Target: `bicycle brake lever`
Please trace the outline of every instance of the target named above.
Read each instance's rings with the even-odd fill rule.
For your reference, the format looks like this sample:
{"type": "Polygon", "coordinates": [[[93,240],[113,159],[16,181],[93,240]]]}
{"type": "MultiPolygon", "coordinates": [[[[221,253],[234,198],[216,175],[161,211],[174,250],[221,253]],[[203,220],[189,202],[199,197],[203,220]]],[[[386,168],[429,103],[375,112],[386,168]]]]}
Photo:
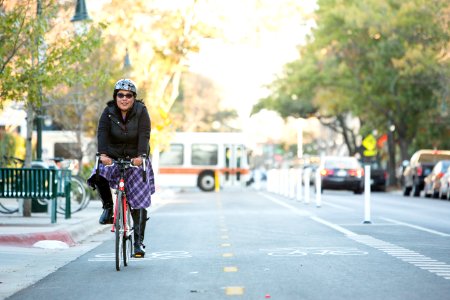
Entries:
{"type": "Polygon", "coordinates": [[[97,183],[99,179],[99,170],[100,172],[99,168],[100,158],[100,153],[97,152],[96,155],[95,169],[96,171],[94,172],[96,172],[95,176],[97,183]]]}
{"type": "Polygon", "coordinates": [[[143,182],[146,182],[147,181],[146,166],[146,155],[144,154],[142,155],[141,156],[143,165],[142,174],[143,178],[143,182]]]}

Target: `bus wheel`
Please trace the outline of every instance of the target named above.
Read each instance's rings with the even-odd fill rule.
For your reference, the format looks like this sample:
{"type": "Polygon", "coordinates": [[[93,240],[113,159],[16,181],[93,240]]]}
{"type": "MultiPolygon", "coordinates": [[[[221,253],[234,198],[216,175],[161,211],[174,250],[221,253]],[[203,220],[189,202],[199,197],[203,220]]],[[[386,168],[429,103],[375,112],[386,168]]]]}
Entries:
{"type": "Polygon", "coordinates": [[[206,171],[208,172],[204,172],[199,175],[198,184],[198,186],[202,191],[209,192],[213,191],[215,187],[215,182],[214,173],[210,171],[206,171]]]}

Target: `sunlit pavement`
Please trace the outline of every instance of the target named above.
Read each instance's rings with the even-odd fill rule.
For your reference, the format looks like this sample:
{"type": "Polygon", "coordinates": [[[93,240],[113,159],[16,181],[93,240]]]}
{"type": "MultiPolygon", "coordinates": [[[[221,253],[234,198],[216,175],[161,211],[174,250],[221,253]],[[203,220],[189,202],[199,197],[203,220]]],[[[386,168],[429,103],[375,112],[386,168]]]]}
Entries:
{"type": "MultiPolygon", "coordinates": [[[[241,190],[227,189],[219,193],[204,193],[191,189],[164,192],[167,198],[153,208],[146,238],[147,254],[144,259],[133,259],[128,267],[119,272],[115,271],[113,237],[107,230],[92,236],[77,246],[59,250],[20,248],[5,253],[1,256],[19,259],[16,251],[23,251],[29,266],[23,266],[22,277],[32,279],[28,272],[44,279],[16,294],[12,299],[56,298],[67,299],[98,299],[98,294],[109,300],[152,295],[151,299],[226,299],[239,296],[245,299],[406,299],[444,299],[450,292],[450,257],[448,243],[450,228],[448,218],[443,218],[450,211],[449,202],[418,198],[404,197],[395,193],[372,193],[372,224],[364,224],[363,196],[343,191],[325,191],[322,195],[322,207],[316,207],[313,196],[308,203],[252,189],[241,190]],[[114,289],[118,279],[126,286],[139,286],[140,289],[114,289]],[[428,290],[434,290],[430,296],[428,290]]],[[[9,276],[1,278],[5,284],[9,276]]]]}

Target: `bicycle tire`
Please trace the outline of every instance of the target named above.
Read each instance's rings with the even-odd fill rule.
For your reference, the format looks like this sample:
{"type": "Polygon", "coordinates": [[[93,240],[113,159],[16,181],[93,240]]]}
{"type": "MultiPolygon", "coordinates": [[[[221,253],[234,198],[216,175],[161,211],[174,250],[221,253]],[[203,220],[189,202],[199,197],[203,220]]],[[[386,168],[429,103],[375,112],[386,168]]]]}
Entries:
{"type": "Polygon", "coordinates": [[[71,201],[71,212],[73,213],[79,211],[83,209],[84,203],[86,200],[87,194],[86,189],[83,182],[81,178],[74,176],[72,176],[71,181],[71,193],[70,197],[71,201]]]}
{"type": "MultiPolygon", "coordinates": [[[[125,202],[126,208],[126,231],[124,234],[123,246],[124,250],[123,254],[124,266],[128,266],[131,256],[132,258],[133,242],[133,234],[132,219],[131,215],[130,208],[127,202],[125,202]]],[[[126,201],[126,199],[123,200],[126,201]]]]}
{"type": "Polygon", "coordinates": [[[121,264],[123,257],[123,233],[124,231],[122,227],[123,227],[123,205],[121,200],[123,195],[123,192],[119,191],[117,194],[116,203],[116,212],[115,225],[114,223],[115,229],[115,256],[116,270],[119,271],[121,270],[121,264]]]}
{"type": "MultiPolygon", "coordinates": [[[[71,190],[70,194],[71,208],[71,214],[78,212],[85,208],[90,200],[90,196],[89,198],[88,195],[85,184],[81,178],[77,176],[72,176],[71,181],[71,190]]],[[[58,213],[63,214],[65,213],[66,202],[64,197],[59,197],[58,200],[59,203],[58,208],[58,213]]]]}
{"type": "Polygon", "coordinates": [[[5,206],[0,202],[0,213],[7,214],[13,214],[18,212],[20,208],[10,209],[9,208],[5,206]]]}

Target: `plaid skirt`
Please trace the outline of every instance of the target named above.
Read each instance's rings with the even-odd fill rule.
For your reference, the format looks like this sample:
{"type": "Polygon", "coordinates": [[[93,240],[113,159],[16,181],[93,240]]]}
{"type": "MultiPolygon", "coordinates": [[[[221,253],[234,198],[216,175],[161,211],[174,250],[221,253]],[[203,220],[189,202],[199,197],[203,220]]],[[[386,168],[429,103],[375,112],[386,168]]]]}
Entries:
{"type": "MultiPolygon", "coordinates": [[[[154,173],[152,168],[151,161],[147,158],[147,171],[146,182],[143,181],[142,174],[142,166],[138,167],[132,167],[125,170],[125,186],[127,194],[127,198],[132,208],[136,209],[149,207],[151,204],[151,195],[155,193],[154,173]]],[[[116,165],[106,166],[99,164],[100,173],[98,174],[108,180],[109,184],[112,189],[117,189],[120,177],[120,173],[119,169],[116,165]]],[[[96,170],[94,168],[91,174],[87,181],[90,186],[94,187],[96,170]]]]}

